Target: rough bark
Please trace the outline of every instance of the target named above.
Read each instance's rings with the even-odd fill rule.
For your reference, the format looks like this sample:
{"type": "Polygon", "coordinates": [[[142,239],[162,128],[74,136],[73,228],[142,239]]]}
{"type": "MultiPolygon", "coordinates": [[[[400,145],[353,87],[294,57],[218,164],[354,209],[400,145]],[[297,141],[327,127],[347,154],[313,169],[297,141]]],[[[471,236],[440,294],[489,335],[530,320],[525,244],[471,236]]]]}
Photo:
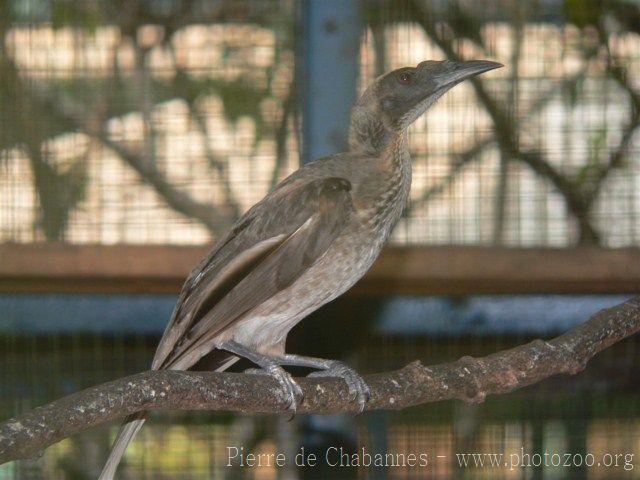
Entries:
{"type": "MultiPolygon", "coordinates": [[[[225,410],[245,412],[276,413],[285,410],[284,399],[276,383],[268,377],[245,374],[166,371],[149,371],[120,379],[84,390],[40,407],[0,424],[0,464],[11,460],[32,457],[48,446],[78,432],[141,410],[225,410]]],[[[600,311],[583,324],[549,341],[539,340],[481,358],[464,357],[454,362],[427,367],[416,361],[396,371],[366,376],[372,395],[366,409],[400,409],[423,403],[454,399],[472,403],[482,402],[487,395],[507,393],[558,374],[574,374],[584,369],[587,361],[600,351],[640,330],[640,295],[617,306],[600,311]]],[[[306,396],[299,408],[299,413],[316,413],[355,412],[358,406],[349,401],[346,386],[342,380],[321,378],[300,378],[299,383],[306,396]]]]}

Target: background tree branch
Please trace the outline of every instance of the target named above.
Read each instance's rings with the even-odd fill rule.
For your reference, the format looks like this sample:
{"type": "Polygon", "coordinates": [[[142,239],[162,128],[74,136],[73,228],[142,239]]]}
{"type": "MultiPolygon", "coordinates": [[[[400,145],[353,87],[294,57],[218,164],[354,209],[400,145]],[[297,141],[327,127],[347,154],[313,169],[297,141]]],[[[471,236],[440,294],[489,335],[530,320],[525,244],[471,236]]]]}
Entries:
{"type": "MultiPolygon", "coordinates": [[[[276,382],[267,377],[233,373],[216,373],[165,371],[150,371],[126,377],[81,391],[30,411],[0,424],[0,464],[12,460],[31,457],[50,445],[81,431],[141,410],[226,410],[246,412],[276,413],[285,410],[285,401],[276,382]]],[[[487,395],[505,393],[533,384],[554,375],[580,372],[594,355],[615,343],[640,331],[640,295],[620,305],[598,312],[583,324],[549,341],[539,340],[481,358],[464,357],[454,362],[427,367],[416,361],[399,370],[366,376],[372,395],[366,409],[398,409],[429,402],[456,399],[471,403],[481,403],[487,395]]],[[[306,396],[298,411],[302,413],[354,412],[358,406],[349,401],[346,386],[340,379],[302,378],[298,380],[306,396]]]]}
{"type": "MultiPolygon", "coordinates": [[[[600,239],[600,234],[592,224],[587,206],[583,197],[573,181],[548,161],[540,151],[523,149],[518,141],[518,129],[515,119],[499,101],[490,94],[483,79],[476,77],[469,80],[474,89],[479,102],[484,106],[494,125],[496,139],[503,157],[516,159],[525,164],[540,177],[548,179],[563,197],[569,210],[576,219],[580,230],[580,243],[598,243],[600,239]]],[[[454,47],[454,37],[439,34],[438,27],[434,17],[430,15],[424,4],[416,0],[411,0],[410,5],[416,21],[423,29],[428,36],[444,53],[448,59],[459,61],[464,60],[454,47]]],[[[453,29],[454,25],[448,25],[453,29]]]]}

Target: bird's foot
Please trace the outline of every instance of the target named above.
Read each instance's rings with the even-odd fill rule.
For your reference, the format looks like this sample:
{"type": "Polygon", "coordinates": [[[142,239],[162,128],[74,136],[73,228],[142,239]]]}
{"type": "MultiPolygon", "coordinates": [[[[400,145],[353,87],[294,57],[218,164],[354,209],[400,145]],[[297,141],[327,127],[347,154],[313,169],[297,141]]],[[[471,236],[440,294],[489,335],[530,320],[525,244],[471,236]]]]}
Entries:
{"type": "Polygon", "coordinates": [[[268,375],[274,378],[280,385],[284,393],[287,409],[291,414],[291,418],[295,415],[298,405],[303,399],[303,392],[299,385],[294,381],[290,374],[283,369],[279,363],[279,357],[268,356],[235,341],[225,341],[216,347],[247,359],[262,368],[260,369],[250,369],[245,373],[258,373],[262,375],[268,375]]]}
{"type": "Polygon", "coordinates": [[[359,413],[363,412],[366,404],[370,398],[370,389],[362,377],[353,369],[342,362],[333,360],[329,363],[327,367],[321,370],[311,373],[308,377],[336,377],[344,379],[347,385],[351,401],[357,401],[359,408],[359,413]]]}
{"type": "Polygon", "coordinates": [[[280,366],[274,363],[271,363],[260,369],[251,368],[245,371],[245,373],[252,374],[267,375],[274,378],[278,382],[282,389],[287,403],[287,409],[291,414],[291,418],[296,414],[298,406],[302,401],[304,397],[304,394],[301,388],[288,372],[287,372],[280,366]]]}

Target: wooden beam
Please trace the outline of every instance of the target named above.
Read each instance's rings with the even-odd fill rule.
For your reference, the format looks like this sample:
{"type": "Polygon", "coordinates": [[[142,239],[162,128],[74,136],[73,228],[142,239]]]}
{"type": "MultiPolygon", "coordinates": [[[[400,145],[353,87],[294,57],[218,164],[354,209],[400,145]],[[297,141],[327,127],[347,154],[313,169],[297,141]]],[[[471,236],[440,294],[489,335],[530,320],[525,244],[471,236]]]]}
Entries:
{"type": "Polygon", "coordinates": [[[355,288],[362,293],[383,294],[385,293],[462,295],[477,294],[524,294],[547,293],[577,294],[632,293],[640,292],[640,249],[610,249],[592,248],[556,249],[515,249],[480,247],[453,247],[426,247],[390,248],[384,252],[366,277],[355,288]]]}
{"type": "MultiPolygon", "coordinates": [[[[350,291],[350,295],[394,295],[398,294],[435,295],[569,293],[579,294],[640,293],[640,249],[616,249],[586,248],[564,249],[512,249],[477,247],[414,247],[388,247],[382,254],[370,272],[350,291]]],[[[206,252],[208,247],[136,245],[78,245],[44,243],[40,244],[0,244],[0,292],[135,293],[177,293],[188,273],[206,252]]]]}

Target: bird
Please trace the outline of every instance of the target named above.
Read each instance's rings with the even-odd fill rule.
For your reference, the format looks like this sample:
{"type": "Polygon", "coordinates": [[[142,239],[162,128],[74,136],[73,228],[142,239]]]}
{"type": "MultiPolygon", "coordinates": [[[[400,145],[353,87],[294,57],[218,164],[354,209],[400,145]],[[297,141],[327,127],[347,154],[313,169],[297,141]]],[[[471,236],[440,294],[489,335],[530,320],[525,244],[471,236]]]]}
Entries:
{"type": "MultiPolygon", "coordinates": [[[[341,295],[357,282],[373,264],[400,217],[409,197],[411,181],[411,165],[407,135],[408,127],[446,92],[464,80],[504,65],[489,60],[441,61],[426,60],[413,67],[403,67],[376,78],[352,107],[348,135],[348,150],[307,163],[278,184],[216,241],[210,251],[190,274],[183,286],[171,318],[158,345],[151,369],[187,370],[205,359],[210,370],[223,371],[242,357],[259,367],[250,371],[272,376],[281,387],[289,411],[294,413],[304,393],[283,366],[305,367],[316,370],[310,375],[340,377],[345,381],[352,401],[357,402],[359,411],[363,410],[369,397],[369,388],[358,373],[341,361],[285,353],[286,337],[291,328],[312,312],[341,295]]],[[[99,480],[111,480],[128,445],[146,420],[146,411],[128,416],[119,431],[99,480]]]]}

